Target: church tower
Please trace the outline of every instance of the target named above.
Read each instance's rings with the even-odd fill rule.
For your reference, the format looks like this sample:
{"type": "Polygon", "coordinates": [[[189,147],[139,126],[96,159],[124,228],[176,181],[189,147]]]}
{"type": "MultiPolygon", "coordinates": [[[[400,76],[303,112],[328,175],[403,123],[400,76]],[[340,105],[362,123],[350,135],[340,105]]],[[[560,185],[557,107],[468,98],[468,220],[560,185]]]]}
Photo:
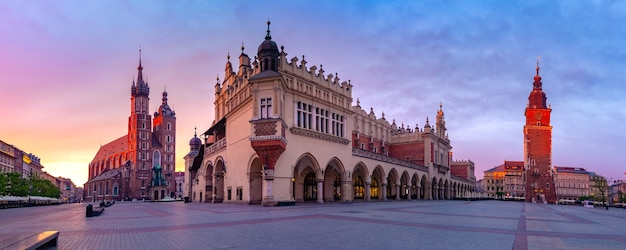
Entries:
{"type": "Polygon", "coordinates": [[[139,192],[138,190],[146,190],[150,183],[151,153],[150,155],[152,137],[151,122],[151,117],[149,111],[149,83],[143,79],[143,69],[141,61],[141,49],[139,52],[139,62],[137,79],[133,81],[131,88],[131,112],[129,117],[128,130],[128,159],[132,161],[130,172],[131,172],[130,189],[137,193],[130,194],[133,197],[143,197],[148,195],[143,191],[139,192]]]}
{"type": "Polygon", "coordinates": [[[154,139],[152,143],[153,149],[152,168],[161,168],[162,175],[166,180],[160,184],[166,183],[167,194],[170,194],[175,191],[174,175],[175,171],[175,150],[176,128],[176,113],[168,106],[168,94],[166,90],[162,94],[162,103],[158,109],[158,111],[154,113],[154,123],[153,135],[154,139]]]}
{"type": "Polygon", "coordinates": [[[525,181],[526,181],[525,192],[526,202],[539,202],[556,203],[556,188],[554,184],[554,174],[552,170],[551,153],[552,140],[551,136],[552,132],[552,128],[550,121],[551,108],[546,102],[547,98],[545,94],[542,90],[542,85],[541,78],[539,74],[539,64],[537,61],[536,73],[533,84],[533,88],[529,96],[529,100],[525,112],[526,122],[523,129],[524,137],[524,151],[525,181]]]}

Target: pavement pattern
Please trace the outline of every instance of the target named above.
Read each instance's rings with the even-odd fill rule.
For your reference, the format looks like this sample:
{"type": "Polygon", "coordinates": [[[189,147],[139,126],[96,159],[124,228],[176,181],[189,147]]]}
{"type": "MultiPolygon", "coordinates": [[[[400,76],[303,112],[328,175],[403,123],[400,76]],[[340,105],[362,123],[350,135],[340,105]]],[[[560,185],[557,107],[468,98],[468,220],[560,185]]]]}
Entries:
{"type": "Polygon", "coordinates": [[[608,210],[570,206],[498,201],[420,201],[411,201],[335,203],[317,204],[300,204],[284,207],[269,207],[223,204],[168,202],[118,202],[105,210],[100,217],[85,218],[86,203],[39,207],[16,208],[0,210],[0,249],[12,249],[11,245],[19,238],[48,230],[60,231],[58,249],[626,249],[626,209],[612,208],[608,210]]]}

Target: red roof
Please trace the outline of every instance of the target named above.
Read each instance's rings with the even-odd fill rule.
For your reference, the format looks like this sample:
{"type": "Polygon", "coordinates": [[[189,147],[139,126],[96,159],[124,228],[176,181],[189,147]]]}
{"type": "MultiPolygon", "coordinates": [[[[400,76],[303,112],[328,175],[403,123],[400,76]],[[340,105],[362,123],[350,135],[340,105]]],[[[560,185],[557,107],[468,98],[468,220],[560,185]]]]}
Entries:
{"type": "Polygon", "coordinates": [[[127,151],[128,147],[128,142],[127,135],[125,135],[121,137],[102,146],[101,146],[96,155],[92,161],[93,162],[97,162],[108,158],[114,155],[127,151]]]}

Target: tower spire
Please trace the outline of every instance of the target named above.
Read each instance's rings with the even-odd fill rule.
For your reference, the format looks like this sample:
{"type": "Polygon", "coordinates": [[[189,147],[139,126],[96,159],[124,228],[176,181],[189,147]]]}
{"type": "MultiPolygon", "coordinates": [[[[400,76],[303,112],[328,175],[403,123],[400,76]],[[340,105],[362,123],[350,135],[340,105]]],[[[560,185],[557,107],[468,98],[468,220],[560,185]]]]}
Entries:
{"type": "Polygon", "coordinates": [[[142,50],[140,45],[139,50],[139,64],[137,68],[138,70],[138,74],[137,83],[138,85],[143,84],[143,78],[142,69],[143,71],[142,62],[142,56],[141,58],[142,50]]]}
{"type": "Polygon", "coordinates": [[[537,56],[536,69],[536,76],[539,76],[539,71],[540,69],[539,64],[540,56],[537,56]]]}
{"type": "Polygon", "coordinates": [[[268,16],[267,26],[268,26],[267,30],[267,34],[266,35],[265,40],[271,40],[270,27],[271,22],[270,21],[268,16]]]}

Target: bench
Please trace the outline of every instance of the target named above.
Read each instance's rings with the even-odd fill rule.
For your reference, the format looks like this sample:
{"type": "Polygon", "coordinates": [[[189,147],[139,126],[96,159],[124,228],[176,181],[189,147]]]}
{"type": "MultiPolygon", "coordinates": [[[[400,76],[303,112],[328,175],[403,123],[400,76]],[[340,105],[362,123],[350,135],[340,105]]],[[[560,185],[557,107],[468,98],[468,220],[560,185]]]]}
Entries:
{"type": "Polygon", "coordinates": [[[291,206],[295,205],[295,201],[279,201],[278,203],[277,201],[277,206],[291,206]]]}
{"type": "Polygon", "coordinates": [[[102,206],[94,208],[93,205],[89,204],[86,208],[86,217],[93,217],[101,215],[104,211],[105,207],[102,206]]]}
{"type": "Polygon", "coordinates": [[[56,248],[58,239],[59,233],[58,231],[45,231],[40,233],[32,235],[26,238],[21,240],[9,248],[16,247],[13,249],[20,249],[33,250],[37,249],[56,248]]]}

